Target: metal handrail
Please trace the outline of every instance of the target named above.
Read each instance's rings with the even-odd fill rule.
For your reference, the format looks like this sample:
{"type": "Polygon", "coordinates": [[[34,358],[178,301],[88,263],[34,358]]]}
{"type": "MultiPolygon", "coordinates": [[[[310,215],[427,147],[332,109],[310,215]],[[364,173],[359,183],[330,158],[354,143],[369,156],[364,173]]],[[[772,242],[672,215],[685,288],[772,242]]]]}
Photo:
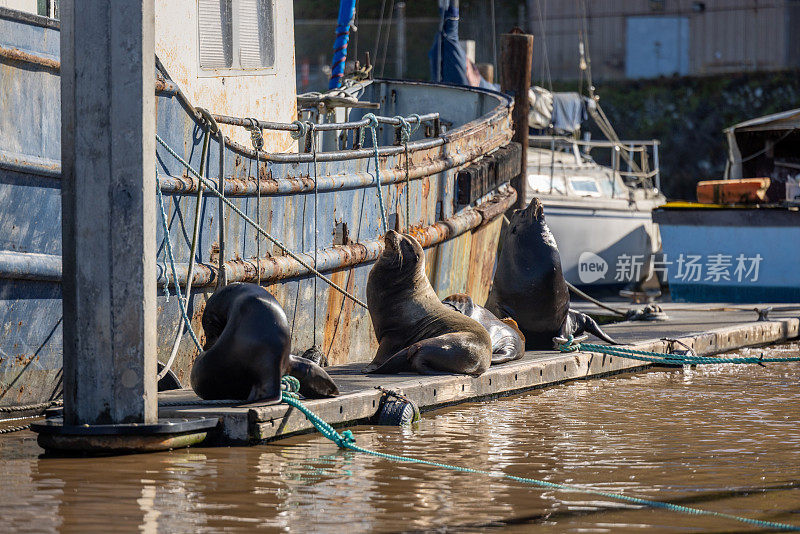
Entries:
{"type": "Polygon", "coordinates": [[[616,146],[627,150],[629,146],[656,146],[661,144],[659,139],[643,140],[625,140],[618,143],[606,140],[583,140],[562,136],[530,135],[528,141],[541,142],[559,141],[582,146],[587,146],[601,148],[612,148],[616,146]]]}
{"type": "MultiPolygon", "coordinates": [[[[292,131],[299,131],[300,127],[297,123],[283,123],[266,121],[222,115],[211,114],[218,123],[244,127],[252,127],[253,121],[261,129],[271,130],[292,131]]],[[[367,127],[370,122],[367,118],[357,121],[353,121],[338,123],[326,123],[314,124],[314,130],[319,131],[350,130],[367,127]]],[[[439,112],[415,116],[405,117],[405,121],[410,124],[432,121],[439,119],[439,112]]],[[[397,126],[401,126],[401,121],[393,117],[376,116],[378,123],[397,126]]]]}
{"type": "Polygon", "coordinates": [[[529,135],[529,145],[555,150],[556,144],[589,148],[607,148],[612,149],[612,169],[614,173],[620,176],[637,178],[642,181],[653,179],[653,186],[660,190],[659,148],[661,143],[658,139],[644,140],[622,140],[618,142],[607,140],[584,140],[563,136],[541,135],[529,135]],[[620,155],[623,155],[628,163],[629,170],[625,171],[621,170],[619,163],[620,155]],[[652,160],[653,170],[646,170],[649,166],[648,147],[652,147],[653,156],[652,160]],[[635,152],[639,154],[641,170],[633,161],[635,152]],[[619,154],[623,149],[626,154],[619,154]]]}

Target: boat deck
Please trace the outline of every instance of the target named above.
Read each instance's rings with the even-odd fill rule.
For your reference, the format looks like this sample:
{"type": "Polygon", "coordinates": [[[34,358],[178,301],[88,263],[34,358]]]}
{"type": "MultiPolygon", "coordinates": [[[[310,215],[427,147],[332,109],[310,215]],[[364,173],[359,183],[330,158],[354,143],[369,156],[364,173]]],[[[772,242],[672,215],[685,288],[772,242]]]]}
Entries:
{"type": "MultiPolygon", "coordinates": [[[[346,426],[366,422],[376,413],[381,395],[376,386],[401,391],[419,405],[422,411],[459,403],[508,395],[564,382],[644,369],[650,365],[640,361],[589,353],[563,353],[555,351],[528,351],[521,360],[493,367],[480,377],[457,375],[422,376],[415,374],[387,375],[364,375],[360,371],[366,364],[351,364],[326,368],[342,392],[338,398],[305,401],[306,405],[326,421],[336,426],[346,426]]],[[[800,305],[775,305],[767,321],[757,321],[758,315],[751,306],[743,305],[666,303],[661,305],[670,318],[662,322],[626,322],[605,325],[604,330],[617,340],[639,349],[663,352],[669,350],[672,343],[661,338],[676,339],[695,349],[698,355],[707,356],[742,348],[786,341],[800,337],[800,305]]],[[[186,417],[211,416],[220,418],[220,425],[208,439],[215,445],[254,444],[312,430],[311,425],[299,411],[279,403],[230,406],[204,405],[190,388],[160,393],[160,417],[186,417]]],[[[592,309],[579,303],[577,308],[592,309]]]]}

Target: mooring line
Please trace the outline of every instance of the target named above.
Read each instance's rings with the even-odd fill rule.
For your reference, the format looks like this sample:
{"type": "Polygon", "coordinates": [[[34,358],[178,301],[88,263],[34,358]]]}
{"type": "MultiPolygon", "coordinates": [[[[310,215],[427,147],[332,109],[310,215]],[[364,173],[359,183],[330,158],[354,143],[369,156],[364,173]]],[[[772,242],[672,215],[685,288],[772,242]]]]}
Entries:
{"type": "Polygon", "coordinates": [[[800,362],[800,356],[794,357],[742,357],[709,357],[693,356],[670,353],[663,353],[633,349],[615,346],[576,342],[572,335],[567,338],[555,338],[556,348],[562,352],[572,352],[583,351],[603,354],[653,363],[674,365],[722,364],[726,363],[741,364],[757,364],[787,362],[800,362]]]}
{"type": "Polygon", "coordinates": [[[633,504],[683,513],[691,515],[700,515],[732,520],[760,527],[789,531],[800,531],[800,526],[749,518],[725,513],[706,510],[620,494],[573,485],[557,483],[526,477],[519,477],[501,472],[469,468],[405,456],[388,454],[364,448],[355,444],[355,437],[349,429],[340,434],[331,426],[302,404],[298,396],[299,380],[290,376],[283,376],[282,402],[301,411],[312,424],[323,436],[337,444],[341,448],[359,452],[391,461],[424,465],[460,472],[483,475],[495,478],[502,478],[554,490],[589,494],[617,500],[633,504]]]}

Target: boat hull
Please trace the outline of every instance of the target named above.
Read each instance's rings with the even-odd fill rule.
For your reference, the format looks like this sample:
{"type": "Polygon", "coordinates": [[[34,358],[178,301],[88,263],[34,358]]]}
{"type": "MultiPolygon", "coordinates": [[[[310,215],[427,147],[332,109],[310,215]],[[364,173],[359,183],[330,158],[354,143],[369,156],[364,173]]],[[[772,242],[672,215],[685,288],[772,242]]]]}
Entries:
{"type": "Polygon", "coordinates": [[[631,205],[626,201],[588,199],[575,199],[565,200],[541,195],[547,222],[557,242],[565,279],[576,286],[590,288],[599,286],[604,288],[621,287],[630,283],[647,279],[652,273],[653,256],[659,250],[660,242],[658,227],[652,221],[651,213],[654,203],[643,206],[631,205]]]}
{"type": "Polygon", "coordinates": [[[672,300],[679,302],[716,302],[749,303],[798,302],[800,298],[800,276],[797,269],[800,264],[800,250],[796,245],[800,240],[800,212],[786,208],[663,208],[655,211],[653,217],[660,224],[665,260],[665,267],[672,300]]]}
{"type": "MultiPolygon", "coordinates": [[[[411,137],[407,151],[395,141],[395,128],[383,125],[377,130],[378,146],[389,146],[375,162],[370,145],[366,155],[349,145],[340,151],[322,154],[314,162],[308,154],[254,154],[250,148],[226,143],[222,186],[229,201],[307,263],[313,263],[316,242],[318,269],[351,294],[364,301],[367,276],[383,245],[377,180],[380,173],[381,195],[389,227],[415,234],[426,248],[427,274],[440,297],[467,291],[478,301],[484,301],[490,285],[502,212],[513,204],[515,193],[504,180],[483,198],[468,205],[457,204],[456,172],[511,141],[510,98],[490,91],[415,83],[380,81],[367,86],[361,98],[382,104],[375,114],[389,116],[439,112],[444,132],[422,128],[411,137]]],[[[16,59],[0,54],[0,116],[6,133],[0,138],[0,406],[34,403],[53,398],[60,393],[62,352],[60,146],[58,26],[0,15],[0,34],[35,58],[16,59]],[[46,67],[35,62],[36,56],[56,62],[46,67]]],[[[188,302],[188,314],[201,344],[204,340],[201,323],[205,303],[219,282],[220,224],[225,227],[224,262],[229,281],[261,282],[285,308],[292,332],[292,351],[301,353],[316,343],[333,364],[370,361],[377,346],[367,310],[322,281],[268,240],[257,240],[255,229],[228,208],[220,220],[219,201],[207,192],[200,202],[200,227],[193,286],[188,302]]],[[[169,235],[181,291],[185,290],[197,201],[197,180],[164,147],[157,147],[156,159],[168,230],[159,225],[156,242],[158,257],[158,360],[166,362],[181,318],[165,236],[169,235]]],[[[196,170],[201,168],[201,150],[207,126],[167,77],[157,82],[157,132],[164,142],[196,170]]],[[[188,334],[181,343],[173,370],[185,386],[197,350],[188,334]]],[[[207,178],[219,182],[220,142],[210,138],[207,178]]],[[[319,146],[329,146],[332,139],[323,139],[319,146]]]]}

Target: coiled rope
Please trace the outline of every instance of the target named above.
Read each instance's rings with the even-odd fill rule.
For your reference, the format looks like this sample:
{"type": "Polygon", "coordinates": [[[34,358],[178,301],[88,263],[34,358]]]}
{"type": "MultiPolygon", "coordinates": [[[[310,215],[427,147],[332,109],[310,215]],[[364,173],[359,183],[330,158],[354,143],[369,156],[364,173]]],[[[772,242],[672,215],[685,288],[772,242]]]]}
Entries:
{"type": "Polygon", "coordinates": [[[299,381],[292,376],[283,376],[281,401],[301,411],[304,415],[321,434],[339,447],[396,462],[419,464],[459,472],[483,475],[495,478],[501,478],[549,489],[595,495],[633,504],[699,516],[707,516],[736,521],[760,527],[789,531],[800,531],[800,527],[788,524],[761,520],[652,500],[573,485],[557,483],[526,477],[513,476],[499,471],[490,471],[463,467],[411,457],[383,453],[358,446],[355,442],[355,437],[349,429],[340,433],[302,404],[297,393],[299,389],[299,381]]]}
{"type": "Polygon", "coordinates": [[[578,342],[570,335],[566,340],[556,339],[556,348],[562,352],[569,352],[584,351],[604,354],[653,363],[669,365],[686,365],[719,364],[731,363],[736,364],[757,364],[787,362],[800,362],[800,356],[794,357],[772,357],[766,358],[762,356],[758,357],[704,357],[692,355],[653,352],[614,346],[578,342]]]}
{"type": "MultiPolygon", "coordinates": [[[[374,151],[376,185],[381,219],[384,235],[387,233],[387,222],[382,192],[382,186],[380,172],[379,151],[377,137],[378,118],[372,113],[367,113],[362,118],[368,121],[368,128],[370,129],[374,151]]],[[[364,131],[362,129],[362,136],[364,135],[364,131]]]]}
{"type": "Polygon", "coordinates": [[[14,413],[26,411],[47,409],[53,406],[59,406],[63,404],[63,400],[59,399],[34,404],[11,406],[4,406],[0,407],[0,413],[14,413]]]}
{"type": "MultiPolygon", "coordinates": [[[[63,399],[57,399],[38,403],[25,405],[11,406],[6,406],[0,407],[0,413],[16,413],[30,411],[36,411],[40,414],[34,415],[10,418],[8,419],[0,419],[0,424],[2,424],[30,419],[39,418],[42,411],[54,406],[63,406],[63,399]]],[[[30,428],[30,423],[27,424],[19,425],[0,428],[0,434],[7,434],[17,432],[30,428]]]]}
{"type": "Polygon", "coordinates": [[[206,187],[211,193],[215,195],[233,211],[270,241],[287,255],[292,258],[309,271],[324,281],[334,289],[364,308],[367,309],[367,305],[362,301],[338,285],[289,249],[265,230],[252,219],[244,213],[234,204],[227,198],[219,194],[214,183],[203,177],[187,162],[179,155],[156,133],[156,141],[163,146],[167,152],[186,168],[192,175],[198,179],[201,185],[206,187]]]}

